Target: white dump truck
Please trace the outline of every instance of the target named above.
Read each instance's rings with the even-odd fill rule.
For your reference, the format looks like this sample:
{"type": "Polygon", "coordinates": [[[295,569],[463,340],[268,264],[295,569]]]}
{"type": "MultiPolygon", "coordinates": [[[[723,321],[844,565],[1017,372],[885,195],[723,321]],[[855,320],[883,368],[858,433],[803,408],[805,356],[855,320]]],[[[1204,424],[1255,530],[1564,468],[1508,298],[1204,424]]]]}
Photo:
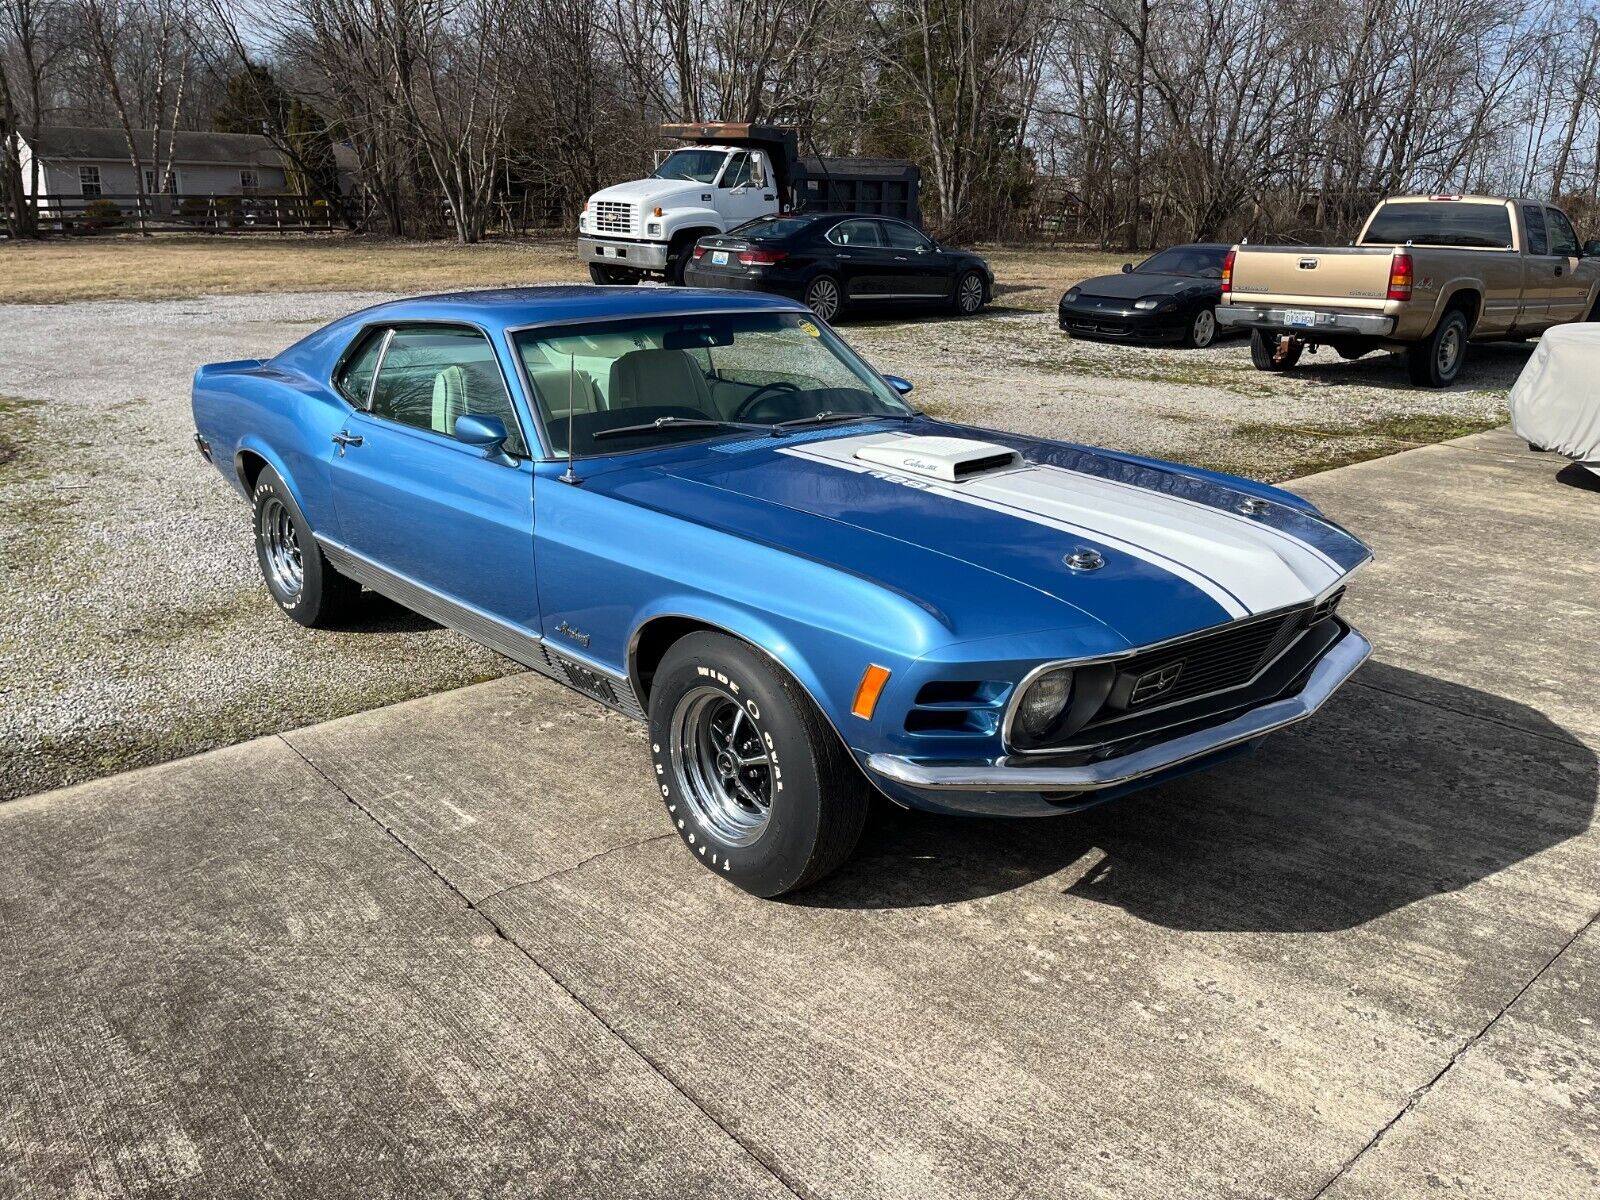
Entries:
{"type": "Polygon", "coordinates": [[[662,134],[681,143],[676,149],[657,152],[657,169],[648,177],[615,184],[588,197],[579,216],[578,252],[596,283],[634,283],[653,275],[679,285],[698,238],[728,231],[758,217],[783,211],[848,211],[895,217],[920,227],[919,169],[905,161],[867,158],[800,158],[794,127],[742,123],[664,124],[662,134]]]}

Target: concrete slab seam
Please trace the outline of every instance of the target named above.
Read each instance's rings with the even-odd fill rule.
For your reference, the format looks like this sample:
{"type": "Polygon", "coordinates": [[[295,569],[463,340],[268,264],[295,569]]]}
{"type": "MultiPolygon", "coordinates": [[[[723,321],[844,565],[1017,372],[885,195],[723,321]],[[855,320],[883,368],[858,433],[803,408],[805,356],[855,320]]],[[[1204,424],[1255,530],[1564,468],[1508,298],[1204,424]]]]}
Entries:
{"type": "Polygon", "coordinates": [[[1365,1145],[1347,1160],[1308,1200],[1320,1200],[1370,1152],[1378,1147],[1384,1139],[1438,1084],[1572,946],[1600,920],[1599,909],[1567,938],[1551,957],[1524,983],[1481,1029],[1469,1037],[1450,1057],[1442,1068],[1428,1081],[1413,1091],[1401,1109],[1374,1134],[1365,1145]]]}
{"type": "Polygon", "coordinates": [[[1445,705],[1427,698],[1378,686],[1357,676],[1349,682],[1353,685],[1368,689],[1393,698],[1420,704],[1468,720],[1492,724],[1509,732],[1583,750],[1591,750],[1590,746],[1575,736],[1563,737],[1519,726],[1482,713],[1476,713],[1445,705]]]}
{"type": "MultiPolygon", "coordinates": [[[[714,1126],[796,1200],[816,1200],[815,1196],[803,1188],[734,1133],[667,1070],[612,1024],[553,971],[513,937],[490,915],[484,911],[393,829],[352,796],[284,735],[274,735],[346,801],[375,824],[400,847],[415,859],[498,937],[510,945],[643,1064],[714,1126]]],[[[609,851],[600,852],[569,868],[550,873],[547,878],[573,871],[609,851]]],[[[497,896],[510,889],[501,889],[497,896]]]]}

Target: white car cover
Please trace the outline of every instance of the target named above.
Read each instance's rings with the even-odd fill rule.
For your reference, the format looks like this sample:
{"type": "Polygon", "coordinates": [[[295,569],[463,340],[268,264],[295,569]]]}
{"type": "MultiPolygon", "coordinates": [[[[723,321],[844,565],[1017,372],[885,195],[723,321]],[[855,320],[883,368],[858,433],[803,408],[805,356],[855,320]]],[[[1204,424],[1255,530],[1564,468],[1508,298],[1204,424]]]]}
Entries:
{"type": "Polygon", "coordinates": [[[1582,463],[1600,465],[1600,323],[1575,323],[1556,326],[1543,334],[1510,393],[1508,404],[1514,431],[1531,444],[1542,449],[1556,451],[1582,463]]]}

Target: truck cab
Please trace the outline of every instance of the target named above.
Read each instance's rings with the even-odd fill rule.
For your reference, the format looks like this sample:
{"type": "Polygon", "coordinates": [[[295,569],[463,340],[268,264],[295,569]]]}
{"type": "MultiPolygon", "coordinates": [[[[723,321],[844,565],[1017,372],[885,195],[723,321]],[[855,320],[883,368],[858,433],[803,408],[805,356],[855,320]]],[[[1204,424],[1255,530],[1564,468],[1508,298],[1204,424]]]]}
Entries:
{"type": "Polygon", "coordinates": [[[610,186],[588,197],[579,218],[579,255],[588,263],[592,279],[598,283],[632,283],[649,274],[679,284],[697,238],[726,231],[761,216],[780,211],[781,203],[771,152],[761,147],[711,142],[658,153],[658,164],[651,176],[610,186]]]}

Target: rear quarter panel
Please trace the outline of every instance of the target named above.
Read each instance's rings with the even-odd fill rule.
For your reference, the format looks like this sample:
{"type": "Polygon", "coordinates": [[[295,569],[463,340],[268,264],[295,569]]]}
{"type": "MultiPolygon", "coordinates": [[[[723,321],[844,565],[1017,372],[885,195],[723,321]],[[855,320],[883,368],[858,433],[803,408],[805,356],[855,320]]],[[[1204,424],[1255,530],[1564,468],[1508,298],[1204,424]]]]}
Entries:
{"type": "Polygon", "coordinates": [[[343,427],[349,407],[306,376],[261,362],[247,361],[204,365],[194,374],[192,406],[196,429],[210,444],[213,462],[229,482],[248,498],[241,465],[246,454],[255,454],[273,467],[289,487],[313,528],[333,534],[337,525],[329,489],[329,465],[333,450],[332,436],[343,427]]]}

